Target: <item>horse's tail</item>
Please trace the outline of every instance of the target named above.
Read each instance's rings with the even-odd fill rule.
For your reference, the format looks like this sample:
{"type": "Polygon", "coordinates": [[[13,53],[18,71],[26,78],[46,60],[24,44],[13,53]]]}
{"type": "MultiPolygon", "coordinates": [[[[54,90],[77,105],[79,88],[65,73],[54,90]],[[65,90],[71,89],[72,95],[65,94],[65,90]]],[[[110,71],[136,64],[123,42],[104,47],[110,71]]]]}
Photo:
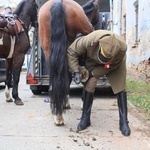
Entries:
{"type": "Polygon", "coordinates": [[[50,36],[50,83],[52,87],[51,96],[51,106],[52,112],[53,114],[62,113],[65,107],[64,106],[66,103],[66,99],[68,88],[68,69],[66,53],[67,53],[67,39],[65,23],[64,17],[65,19],[65,14],[64,9],[62,5],[61,0],[55,0],[50,10],[51,15],[50,28],[51,35],[50,36]]]}

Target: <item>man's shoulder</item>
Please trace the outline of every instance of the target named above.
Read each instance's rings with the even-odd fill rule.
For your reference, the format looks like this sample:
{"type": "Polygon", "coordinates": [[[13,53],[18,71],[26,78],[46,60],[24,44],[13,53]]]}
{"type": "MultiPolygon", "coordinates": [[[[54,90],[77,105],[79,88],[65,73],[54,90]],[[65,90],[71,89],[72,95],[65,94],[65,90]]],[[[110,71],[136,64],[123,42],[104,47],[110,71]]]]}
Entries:
{"type": "Polygon", "coordinates": [[[88,35],[98,34],[102,35],[109,34],[115,34],[111,31],[105,30],[96,30],[92,32],[88,35]]]}

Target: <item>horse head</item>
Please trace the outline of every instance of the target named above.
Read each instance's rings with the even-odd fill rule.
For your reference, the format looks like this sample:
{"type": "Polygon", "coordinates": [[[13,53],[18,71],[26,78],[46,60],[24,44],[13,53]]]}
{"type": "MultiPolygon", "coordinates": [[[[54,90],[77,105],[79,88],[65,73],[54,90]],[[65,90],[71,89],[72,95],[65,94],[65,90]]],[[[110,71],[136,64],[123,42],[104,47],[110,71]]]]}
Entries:
{"type": "Polygon", "coordinates": [[[21,20],[23,21],[27,28],[29,28],[30,25],[34,27],[37,25],[37,13],[38,5],[37,5],[35,0],[22,0],[18,5],[16,9],[13,13],[15,15],[21,20]]]}

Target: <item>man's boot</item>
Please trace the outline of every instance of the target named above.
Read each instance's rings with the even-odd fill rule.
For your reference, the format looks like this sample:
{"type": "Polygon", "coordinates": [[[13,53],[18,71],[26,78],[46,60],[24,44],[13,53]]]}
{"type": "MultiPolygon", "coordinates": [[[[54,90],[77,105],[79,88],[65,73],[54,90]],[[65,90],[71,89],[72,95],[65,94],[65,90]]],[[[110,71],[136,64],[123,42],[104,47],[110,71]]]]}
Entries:
{"type": "Polygon", "coordinates": [[[127,112],[128,112],[127,105],[127,96],[126,92],[121,92],[117,94],[118,107],[119,111],[119,119],[120,119],[119,121],[120,129],[123,135],[125,136],[129,136],[131,131],[128,124],[129,122],[128,123],[127,112]]]}
{"type": "Polygon", "coordinates": [[[79,130],[83,130],[87,128],[87,127],[91,125],[90,121],[91,109],[93,101],[93,95],[95,94],[85,91],[84,90],[83,101],[83,108],[81,120],[79,124],[78,125],[77,129],[79,130]]]}
{"type": "Polygon", "coordinates": [[[81,105],[81,110],[83,110],[83,102],[85,98],[85,91],[83,87],[81,99],[82,100],[81,105]]]}

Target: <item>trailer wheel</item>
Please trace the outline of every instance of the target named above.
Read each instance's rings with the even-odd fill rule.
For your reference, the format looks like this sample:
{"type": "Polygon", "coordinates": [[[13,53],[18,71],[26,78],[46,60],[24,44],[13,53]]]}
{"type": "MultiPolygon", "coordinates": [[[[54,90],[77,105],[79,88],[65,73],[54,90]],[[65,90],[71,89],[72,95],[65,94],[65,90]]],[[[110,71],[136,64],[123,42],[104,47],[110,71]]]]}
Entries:
{"type": "Polygon", "coordinates": [[[37,90],[31,90],[34,95],[40,95],[42,92],[43,91],[39,89],[37,90]]]}
{"type": "Polygon", "coordinates": [[[30,85],[30,88],[33,94],[36,95],[40,95],[42,92],[42,87],[40,86],[34,85],[30,85]]]}

